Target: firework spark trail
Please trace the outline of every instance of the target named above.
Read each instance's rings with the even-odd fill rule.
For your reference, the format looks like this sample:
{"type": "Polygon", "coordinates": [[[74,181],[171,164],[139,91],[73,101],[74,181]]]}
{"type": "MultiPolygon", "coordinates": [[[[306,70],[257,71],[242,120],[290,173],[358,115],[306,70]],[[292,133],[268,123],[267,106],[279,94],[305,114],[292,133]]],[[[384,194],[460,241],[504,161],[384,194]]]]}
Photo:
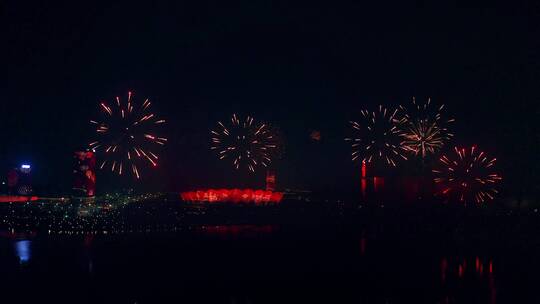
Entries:
{"type": "Polygon", "coordinates": [[[476,147],[473,146],[469,149],[455,147],[453,157],[444,155],[440,157],[440,168],[431,170],[435,176],[434,181],[441,189],[440,194],[447,196],[450,199],[456,199],[464,203],[473,201],[477,203],[482,203],[493,200],[498,191],[495,186],[503,179],[500,175],[494,172],[493,167],[497,158],[488,159],[484,152],[478,152],[476,147]]]}
{"type": "Polygon", "coordinates": [[[371,162],[375,160],[380,160],[391,166],[396,167],[399,159],[407,159],[403,152],[405,151],[401,145],[401,130],[400,126],[404,121],[398,118],[398,109],[391,111],[380,105],[376,111],[361,110],[362,118],[361,122],[353,121],[349,121],[354,134],[350,137],[344,140],[350,142],[352,149],[351,157],[353,161],[360,160],[363,162],[371,162]]]}
{"type": "Polygon", "coordinates": [[[443,118],[443,114],[444,104],[438,107],[433,106],[430,98],[424,103],[418,103],[413,96],[412,103],[412,110],[407,111],[405,107],[400,107],[404,112],[402,128],[402,133],[403,141],[401,143],[405,150],[417,156],[420,155],[423,159],[429,154],[434,154],[440,150],[454,135],[448,131],[447,124],[454,122],[453,118],[447,119],[443,118]]]}
{"type": "Polygon", "coordinates": [[[89,144],[90,149],[100,154],[103,159],[99,169],[109,168],[113,172],[120,175],[130,170],[124,170],[126,165],[131,167],[133,175],[138,179],[141,177],[140,167],[146,165],[156,168],[158,159],[156,147],[165,145],[167,139],[157,135],[156,127],[161,126],[165,123],[165,119],[158,119],[155,114],[150,112],[150,107],[151,103],[147,98],[141,106],[136,106],[133,99],[133,92],[128,92],[127,100],[123,101],[121,97],[116,97],[113,106],[104,101],[100,103],[100,108],[103,114],[102,120],[91,120],[90,122],[95,128],[97,135],[97,139],[89,144]]]}
{"type": "Polygon", "coordinates": [[[229,160],[236,169],[245,168],[254,173],[258,166],[268,167],[272,161],[272,158],[277,152],[278,145],[276,136],[267,124],[261,123],[256,123],[253,117],[248,116],[243,120],[233,113],[229,124],[224,123],[217,121],[218,128],[210,131],[211,135],[211,149],[216,151],[217,156],[221,160],[229,160]]]}

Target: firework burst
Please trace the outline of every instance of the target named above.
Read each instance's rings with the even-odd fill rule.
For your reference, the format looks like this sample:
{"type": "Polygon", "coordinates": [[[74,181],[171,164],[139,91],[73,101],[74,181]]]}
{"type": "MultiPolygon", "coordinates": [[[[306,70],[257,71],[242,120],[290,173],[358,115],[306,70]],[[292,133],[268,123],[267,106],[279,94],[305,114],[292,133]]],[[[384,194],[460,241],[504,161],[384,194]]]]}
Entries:
{"type": "Polygon", "coordinates": [[[141,177],[141,166],[146,166],[157,167],[159,158],[155,149],[166,144],[167,139],[157,135],[158,128],[164,124],[165,120],[157,118],[155,114],[150,111],[151,103],[147,98],[143,103],[139,105],[134,102],[132,92],[128,92],[127,99],[123,100],[119,97],[116,97],[115,101],[110,104],[104,101],[100,103],[100,108],[102,115],[102,120],[91,120],[91,123],[96,129],[97,140],[89,144],[91,150],[100,153],[103,159],[98,167],[101,169],[107,169],[120,175],[130,172],[138,179],[141,177]]]}
{"type": "Polygon", "coordinates": [[[216,151],[218,158],[224,160],[229,160],[236,169],[246,168],[253,173],[258,166],[268,167],[272,161],[272,157],[277,153],[278,146],[277,141],[277,137],[267,124],[263,123],[255,123],[254,118],[249,116],[244,120],[240,119],[236,114],[233,114],[229,123],[217,122],[218,128],[211,131],[211,149],[216,151]]]}
{"type": "Polygon", "coordinates": [[[477,148],[474,146],[468,149],[462,148],[454,148],[455,153],[451,158],[444,155],[440,158],[441,168],[432,170],[435,175],[434,182],[440,186],[440,194],[447,196],[450,199],[457,199],[462,202],[471,202],[482,203],[493,199],[498,192],[496,188],[497,183],[501,181],[501,176],[494,171],[495,158],[489,159],[487,155],[483,152],[479,152],[477,148]]]}
{"type": "MultiPolygon", "coordinates": [[[[413,108],[411,112],[406,111],[403,118],[402,131],[403,142],[401,143],[405,150],[417,156],[420,155],[423,159],[429,154],[434,154],[442,148],[446,142],[452,138],[453,134],[448,132],[447,125],[455,120],[443,118],[444,104],[438,107],[432,106],[430,98],[424,103],[417,103],[413,96],[412,102],[413,108]]],[[[405,110],[404,106],[399,108],[405,110]]]]}
{"type": "Polygon", "coordinates": [[[383,160],[387,165],[396,166],[397,159],[408,159],[403,153],[404,151],[401,145],[401,131],[400,126],[403,122],[403,119],[397,119],[398,109],[391,111],[380,105],[376,111],[361,110],[362,118],[361,122],[349,121],[353,131],[353,136],[345,139],[347,141],[351,143],[352,151],[351,156],[353,161],[359,160],[370,163],[375,160],[383,160]]]}

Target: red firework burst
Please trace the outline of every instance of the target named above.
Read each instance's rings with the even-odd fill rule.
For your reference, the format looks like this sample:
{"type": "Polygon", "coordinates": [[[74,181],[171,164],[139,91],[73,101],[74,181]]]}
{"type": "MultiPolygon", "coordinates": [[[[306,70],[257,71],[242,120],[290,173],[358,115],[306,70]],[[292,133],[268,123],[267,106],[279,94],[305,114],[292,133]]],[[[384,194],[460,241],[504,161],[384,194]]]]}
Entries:
{"type": "Polygon", "coordinates": [[[226,160],[230,160],[236,169],[246,168],[253,173],[258,166],[268,167],[272,161],[272,159],[278,152],[279,145],[278,137],[266,123],[256,123],[253,117],[247,116],[245,120],[240,119],[235,113],[230,119],[230,124],[226,123],[218,122],[218,129],[211,131],[212,136],[211,140],[212,144],[211,149],[216,151],[219,159],[226,160]]]}
{"type": "Polygon", "coordinates": [[[350,121],[353,133],[353,135],[345,140],[351,143],[352,150],[351,157],[353,161],[359,160],[369,163],[375,160],[380,160],[387,164],[396,167],[398,159],[402,159],[406,160],[407,158],[404,154],[405,150],[401,143],[401,124],[405,121],[402,119],[398,119],[398,109],[391,111],[381,105],[374,111],[362,110],[362,119],[360,122],[350,121]]]}
{"type": "Polygon", "coordinates": [[[405,113],[402,126],[403,131],[402,134],[403,140],[402,144],[405,150],[417,156],[424,158],[429,154],[434,154],[440,150],[454,135],[448,131],[448,125],[455,120],[452,118],[443,118],[444,104],[437,107],[432,104],[430,98],[424,103],[417,103],[413,96],[412,103],[412,107],[400,107],[405,113]]]}
{"type": "Polygon", "coordinates": [[[479,152],[475,145],[470,148],[454,148],[455,155],[449,156],[443,155],[440,159],[441,168],[432,170],[435,175],[434,182],[440,186],[440,190],[439,194],[446,196],[450,199],[455,199],[465,203],[470,202],[483,203],[487,201],[493,200],[498,191],[495,186],[502,180],[500,175],[494,172],[495,157],[490,159],[484,152],[479,152]]]}
{"type": "Polygon", "coordinates": [[[156,148],[166,144],[167,139],[157,135],[157,128],[164,125],[165,120],[157,118],[155,114],[150,111],[151,103],[147,98],[141,105],[134,104],[132,92],[128,92],[127,100],[122,101],[120,97],[116,97],[115,101],[111,105],[104,101],[100,103],[100,107],[102,114],[102,119],[89,121],[95,126],[97,135],[96,140],[89,144],[90,148],[101,155],[102,159],[100,169],[110,168],[112,172],[122,175],[127,171],[132,173],[138,180],[141,176],[140,166],[147,165],[151,165],[151,167],[157,167],[159,157],[156,148]]]}

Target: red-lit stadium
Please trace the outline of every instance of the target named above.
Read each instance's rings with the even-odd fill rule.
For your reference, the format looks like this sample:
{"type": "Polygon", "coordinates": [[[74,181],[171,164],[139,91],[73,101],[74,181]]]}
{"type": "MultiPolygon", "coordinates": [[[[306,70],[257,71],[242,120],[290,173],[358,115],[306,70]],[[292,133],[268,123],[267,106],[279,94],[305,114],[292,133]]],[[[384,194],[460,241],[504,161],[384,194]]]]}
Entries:
{"type": "Polygon", "coordinates": [[[245,204],[261,205],[272,204],[277,204],[281,202],[283,198],[283,192],[275,192],[270,190],[238,189],[206,189],[204,190],[200,190],[184,192],[181,193],[181,199],[187,202],[204,203],[222,203],[245,204]]]}
{"type": "Polygon", "coordinates": [[[266,189],[200,189],[181,193],[182,200],[186,202],[199,203],[218,203],[259,205],[278,204],[283,200],[283,192],[275,192],[275,184],[276,180],[274,171],[269,168],[273,156],[277,154],[280,146],[278,137],[266,123],[255,121],[253,117],[248,116],[245,120],[233,113],[231,120],[217,123],[217,129],[211,131],[211,148],[216,154],[219,159],[231,163],[236,170],[246,169],[253,173],[258,168],[265,167],[267,171],[266,180],[266,189]]]}

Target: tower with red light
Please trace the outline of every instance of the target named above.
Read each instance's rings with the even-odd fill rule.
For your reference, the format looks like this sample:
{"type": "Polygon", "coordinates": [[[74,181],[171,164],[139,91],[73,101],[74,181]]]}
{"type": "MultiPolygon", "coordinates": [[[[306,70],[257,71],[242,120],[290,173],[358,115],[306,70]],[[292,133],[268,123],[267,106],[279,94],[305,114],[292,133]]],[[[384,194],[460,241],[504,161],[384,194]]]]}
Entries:
{"type": "Polygon", "coordinates": [[[269,191],[275,191],[276,181],[275,171],[271,170],[268,170],[266,176],[266,190],[269,191]]]}
{"type": "Polygon", "coordinates": [[[75,195],[80,196],[93,197],[95,194],[96,177],[95,172],[96,160],[95,153],[90,151],[80,151],[74,153],[74,166],[73,170],[74,178],[73,191],[75,195]]]}
{"type": "Polygon", "coordinates": [[[361,194],[363,199],[374,199],[378,201],[382,199],[384,195],[385,185],[385,179],[381,176],[377,176],[375,172],[377,172],[374,167],[373,163],[365,160],[361,161],[361,177],[360,182],[361,194]]]}
{"type": "Polygon", "coordinates": [[[366,173],[367,169],[366,166],[366,162],[364,159],[361,164],[361,189],[362,197],[364,197],[365,198],[367,193],[366,192],[367,184],[366,177],[366,173]]]}

